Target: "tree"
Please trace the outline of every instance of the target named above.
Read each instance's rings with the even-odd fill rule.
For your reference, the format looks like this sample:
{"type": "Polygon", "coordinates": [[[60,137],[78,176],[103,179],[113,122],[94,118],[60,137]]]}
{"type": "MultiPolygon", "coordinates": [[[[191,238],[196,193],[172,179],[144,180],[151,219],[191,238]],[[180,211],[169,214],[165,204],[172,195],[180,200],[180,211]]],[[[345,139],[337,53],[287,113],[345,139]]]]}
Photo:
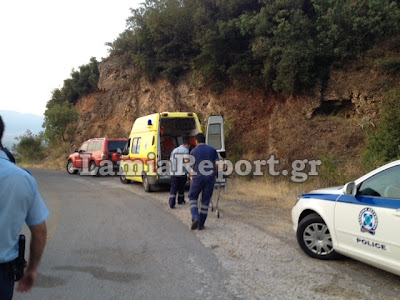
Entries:
{"type": "Polygon", "coordinates": [[[316,15],[315,26],[317,35],[316,37],[319,42],[319,54],[334,60],[347,60],[352,59],[358,56],[364,51],[370,48],[378,42],[399,33],[399,25],[400,19],[399,6],[395,1],[389,0],[353,0],[349,1],[345,0],[313,0],[313,4],[316,15]]]}
{"type": "Polygon", "coordinates": [[[129,28],[124,32],[111,44],[111,56],[118,57],[122,66],[133,65],[137,75],[152,80],[162,77],[174,83],[185,71],[192,71],[195,76],[200,75],[201,83],[215,85],[220,91],[229,81],[243,82],[245,86],[257,86],[283,93],[305,92],[312,89],[317,82],[328,80],[331,65],[339,65],[356,58],[382,40],[399,33],[400,12],[399,1],[387,0],[241,0],[234,1],[221,0],[146,0],[139,9],[132,9],[132,15],[127,21],[129,28]]]}
{"type": "Polygon", "coordinates": [[[41,161],[45,157],[44,153],[43,138],[42,134],[35,135],[28,129],[25,134],[16,138],[19,142],[13,145],[13,151],[16,155],[16,159],[23,162],[27,163],[31,162],[36,163],[41,161]]]}
{"type": "Polygon", "coordinates": [[[71,77],[64,80],[63,88],[59,89],[54,89],[52,92],[52,96],[46,105],[47,109],[51,109],[55,104],[61,104],[67,102],[75,104],[79,98],[83,96],[93,92],[98,91],[98,86],[97,86],[100,74],[98,67],[98,63],[95,57],[91,57],[89,64],[83,65],[79,67],[79,71],[73,69],[71,72],[71,77]]]}
{"type": "Polygon", "coordinates": [[[74,106],[71,103],[65,102],[61,104],[54,104],[51,108],[46,110],[44,114],[45,115],[43,127],[45,128],[45,137],[49,143],[58,143],[62,141],[67,142],[67,137],[71,135],[74,131],[73,123],[78,120],[78,114],[74,106]]]}

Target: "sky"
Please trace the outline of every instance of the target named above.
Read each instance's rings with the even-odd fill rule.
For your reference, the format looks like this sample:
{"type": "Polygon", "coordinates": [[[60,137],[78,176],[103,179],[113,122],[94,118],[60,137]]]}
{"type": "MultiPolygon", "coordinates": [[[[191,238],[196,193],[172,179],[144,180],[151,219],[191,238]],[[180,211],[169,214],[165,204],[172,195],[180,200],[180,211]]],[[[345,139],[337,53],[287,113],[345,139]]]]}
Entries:
{"type": "Polygon", "coordinates": [[[131,15],[130,8],[137,8],[145,0],[116,0],[112,1],[96,0],[59,0],[55,1],[41,0],[23,0],[19,1],[0,1],[0,36],[1,40],[0,49],[0,110],[8,110],[39,115],[43,115],[47,102],[51,97],[51,92],[56,88],[61,88],[65,79],[70,78],[72,69],[88,63],[91,57],[96,57],[98,61],[108,56],[106,42],[113,42],[126,28],[126,19],[131,15]]]}

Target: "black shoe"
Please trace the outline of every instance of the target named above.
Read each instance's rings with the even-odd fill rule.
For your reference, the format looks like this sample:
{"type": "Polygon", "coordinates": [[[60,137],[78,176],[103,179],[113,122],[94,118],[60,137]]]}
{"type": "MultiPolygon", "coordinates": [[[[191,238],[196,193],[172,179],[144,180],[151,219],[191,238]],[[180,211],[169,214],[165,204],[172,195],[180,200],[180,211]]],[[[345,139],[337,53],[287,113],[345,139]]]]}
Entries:
{"type": "Polygon", "coordinates": [[[195,230],[198,229],[199,225],[199,219],[195,219],[192,223],[191,228],[191,230],[195,230]]]}
{"type": "Polygon", "coordinates": [[[199,225],[198,228],[198,230],[204,230],[205,228],[205,226],[203,225],[199,225]]]}
{"type": "Polygon", "coordinates": [[[183,205],[187,203],[184,199],[183,201],[179,202],[178,200],[178,203],[179,205],[183,205]]]}
{"type": "Polygon", "coordinates": [[[173,208],[174,210],[175,206],[176,203],[174,198],[170,198],[169,201],[169,205],[172,210],[173,208]]]}

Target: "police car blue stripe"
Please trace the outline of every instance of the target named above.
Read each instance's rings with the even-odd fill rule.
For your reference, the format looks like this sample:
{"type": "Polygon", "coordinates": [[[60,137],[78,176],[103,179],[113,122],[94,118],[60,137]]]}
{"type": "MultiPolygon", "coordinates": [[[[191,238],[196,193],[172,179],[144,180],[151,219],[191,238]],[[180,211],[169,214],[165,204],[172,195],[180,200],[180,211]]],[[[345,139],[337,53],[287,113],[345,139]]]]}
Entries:
{"type": "Polygon", "coordinates": [[[395,199],[376,197],[357,196],[357,197],[352,196],[348,195],[322,194],[317,194],[309,193],[311,194],[306,194],[301,197],[304,198],[311,198],[324,201],[337,201],[338,202],[352,204],[366,206],[379,207],[391,209],[400,209],[400,199],[395,199]]]}
{"type": "Polygon", "coordinates": [[[320,194],[308,193],[310,194],[306,194],[302,195],[302,198],[314,198],[320,200],[332,201],[336,201],[336,199],[341,195],[333,194],[320,194]]]}
{"type": "Polygon", "coordinates": [[[339,199],[338,198],[338,202],[366,206],[379,207],[391,209],[399,209],[400,207],[400,200],[398,199],[394,199],[377,197],[373,197],[357,196],[357,197],[346,195],[341,195],[339,199]]]}

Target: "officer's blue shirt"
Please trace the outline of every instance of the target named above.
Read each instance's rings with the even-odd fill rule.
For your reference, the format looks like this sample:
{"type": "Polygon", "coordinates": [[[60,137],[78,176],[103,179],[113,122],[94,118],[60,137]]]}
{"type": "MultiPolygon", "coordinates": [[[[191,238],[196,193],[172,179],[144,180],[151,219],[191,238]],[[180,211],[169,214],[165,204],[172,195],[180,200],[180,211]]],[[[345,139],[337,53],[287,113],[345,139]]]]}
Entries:
{"type": "Polygon", "coordinates": [[[215,161],[219,159],[217,151],[212,147],[203,143],[202,143],[192,150],[190,154],[194,157],[195,161],[193,169],[195,173],[194,172],[193,177],[202,176],[215,176],[215,161]],[[201,174],[199,167],[202,161],[207,161],[204,168],[207,174],[201,174]]]}
{"type": "Polygon", "coordinates": [[[29,173],[10,162],[5,152],[0,151],[0,264],[14,260],[18,255],[18,239],[24,222],[29,226],[34,226],[43,223],[50,214],[43,200],[38,191],[37,185],[35,180],[29,173]]]}

